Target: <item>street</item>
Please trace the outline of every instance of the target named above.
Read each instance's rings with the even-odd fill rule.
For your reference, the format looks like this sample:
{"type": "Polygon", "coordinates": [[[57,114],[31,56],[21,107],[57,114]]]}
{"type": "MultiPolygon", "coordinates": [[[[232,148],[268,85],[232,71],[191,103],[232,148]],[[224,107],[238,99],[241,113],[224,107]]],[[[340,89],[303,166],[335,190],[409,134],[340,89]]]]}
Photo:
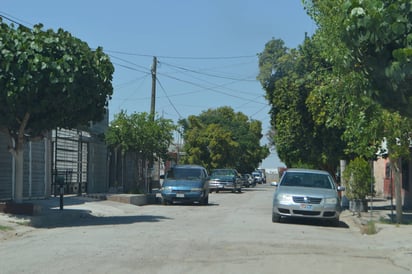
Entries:
{"type": "Polygon", "coordinates": [[[397,235],[395,226],[390,227],[374,235],[362,235],[346,216],[341,217],[340,227],[332,227],[319,222],[287,220],[280,223],[271,223],[271,201],[274,188],[269,185],[259,185],[255,188],[244,189],[242,193],[221,192],[211,194],[208,206],[188,205],[151,205],[139,206],[101,201],[91,203],[88,207],[94,216],[87,215],[69,224],[61,224],[53,228],[36,228],[19,236],[0,241],[0,273],[7,273],[205,273],[406,273],[412,273],[412,234],[408,232],[409,237],[405,239],[397,235]],[[111,207],[110,211],[104,209],[111,207]]]}

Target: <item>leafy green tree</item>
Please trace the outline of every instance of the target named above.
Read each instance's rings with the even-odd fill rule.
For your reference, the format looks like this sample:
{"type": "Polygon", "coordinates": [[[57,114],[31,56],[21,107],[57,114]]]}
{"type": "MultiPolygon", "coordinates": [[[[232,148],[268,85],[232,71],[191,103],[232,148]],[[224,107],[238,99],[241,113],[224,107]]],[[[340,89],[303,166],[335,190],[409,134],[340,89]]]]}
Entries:
{"type": "Polygon", "coordinates": [[[0,130],[8,136],[10,141],[9,150],[16,161],[16,173],[15,200],[18,202],[22,201],[23,191],[23,147],[26,139],[44,136],[46,132],[57,127],[72,128],[87,125],[92,121],[101,121],[104,116],[113,89],[111,81],[114,68],[107,55],[103,53],[102,48],[91,50],[86,43],[74,37],[69,33],[61,29],[56,32],[52,30],[42,31],[42,25],[36,25],[32,30],[22,26],[16,28],[12,25],[5,24],[0,20],[0,130]]]}
{"type": "Polygon", "coordinates": [[[264,50],[259,56],[259,65],[260,71],[258,78],[266,92],[266,97],[271,105],[271,122],[274,129],[273,140],[280,159],[289,167],[298,166],[316,167],[328,170],[334,174],[340,158],[343,154],[344,144],[341,139],[342,129],[338,126],[332,124],[328,126],[323,122],[319,122],[310,109],[307,101],[312,91],[324,84],[323,80],[330,72],[330,63],[321,57],[319,46],[313,42],[310,38],[306,37],[304,44],[297,49],[287,50],[281,40],[273,39],[266,44],[264,50]]]}
{"type": "Polygon", "coordinates": [[[350,50],[350,58],[355,66],[360,67],[369,80],[372,87],[370,95],[384,107],[393,111],[397,111],[402,115],[412,117],[412,88],[410,84],[412,77],[412,65],[411,61],[412,57],[412,26],[411,22],[412,14],[412,3],[406,0],[390,1],[379,0],[369,1],[361,1],[346,1],[343,7],[343,12],[348,15],[343,22],[346,32],[341,33],[342,40],[350,50]]]}
{"type": "Polygon", "coordinates": [[[115,115],[114,119],[110,124],[105,136],[107,144],[113,147],[120,148],[122,153],[129,152],[136,152],[149,161],[153,161],[155,157],[159,157],[166,160],[169,147],[173,140],[173,131],[177,128],[170,119],[159,118],[153,119],[153,117],[145,112],[141,113],[133,113],[129,115],[124,111],[119,112],[121,113],[115,115]]]}
{"type": "Polygon", "coordinates": [[[257,168],[259,163],[270,154],[267,147],[259,145],[262,137],[262,129],[261,122],[256,120],[250,120],[247,116],[240,112],[235,113],[233,109],[229,107],[222,107],[215,109],[210,109],[201,113],[199,116],[190,116],[186,119],[178,122],[183,126],[184,134],[186,155],[183,161],[192,164],[200,164],[204,166],[208,169],[228,167],[236,168],[241,173],[249,172],[257,168]]]}
{"type": "Polygon", "coordinates": [[[370,87],[362,90],[357,90],[359,95],[366,94],[375,100],[385,108],[391,111],[397,111],[402,115],[412,117],[412,89],[409,84],[412,78],[412,66],[411,62],[412,54],[411,46],[412,36],[412,26],[411,22],[412,15],[411,2],[406,0],[395,1],[373,0],[366,1],[356,0],[339,0],[309,1],[304,2],[311,16],[317,23],[321,31],[324,41],[329,41],[329,58],[339,58],[339,62],[334,62],[335,66],[347,71],[355,70],[363,74],[370,87]],[[332,55],[333,48],[341,49],[332,55]]]}

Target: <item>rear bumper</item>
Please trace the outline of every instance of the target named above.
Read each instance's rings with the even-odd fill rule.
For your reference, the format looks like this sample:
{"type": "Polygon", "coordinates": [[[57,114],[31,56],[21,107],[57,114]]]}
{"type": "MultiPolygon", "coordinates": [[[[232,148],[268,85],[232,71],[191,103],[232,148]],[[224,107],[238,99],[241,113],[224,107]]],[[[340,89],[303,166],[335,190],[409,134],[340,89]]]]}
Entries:
{"type": "Polygon", "coordinates": [[[226,190],[224,189],[232,190],[237,189],[241,187],[240,185],[238,186],[232,182],[209,182],[209,188],[213,190],[226,190]]]}
{"type": "Polygon", "coordinates": [[[170,202],[178,201],[185,202],[199,202],[203,200],[206,195],[204,191],[201,191],[197,192],[185,192],[181,193],[177,192],[161,192],[162,199],[165,201],[170,202]]]}

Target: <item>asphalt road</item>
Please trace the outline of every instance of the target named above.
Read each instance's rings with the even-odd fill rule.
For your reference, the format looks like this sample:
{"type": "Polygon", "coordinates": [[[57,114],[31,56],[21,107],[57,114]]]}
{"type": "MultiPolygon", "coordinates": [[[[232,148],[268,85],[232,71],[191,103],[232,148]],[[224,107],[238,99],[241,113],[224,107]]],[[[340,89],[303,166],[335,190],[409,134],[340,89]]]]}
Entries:
{"type": "Polygon", "coordinates": [[[225,192],[211,194],[208,206],[178,205],[165,206],[161,205],[137,206],[106,201],[84,201],[65,206],[65,210],[70,211],[82,210],[80,217],[70,218],[64,222],[52,223],[42,228],[26,228],[11,236],[0,238],[0,273],[199,273],[364,273],[412,273],[412,234],[409,226],[386,226],[376,235],[362,235],[352,221],[352,216],[343,213],[339,227],[333,227],[314,221],[290,221],[279,223],[271,223],[271,200],[274,189],[268,185],[259,185],[255,188],[245,189],[242,194],[225,192]]]}

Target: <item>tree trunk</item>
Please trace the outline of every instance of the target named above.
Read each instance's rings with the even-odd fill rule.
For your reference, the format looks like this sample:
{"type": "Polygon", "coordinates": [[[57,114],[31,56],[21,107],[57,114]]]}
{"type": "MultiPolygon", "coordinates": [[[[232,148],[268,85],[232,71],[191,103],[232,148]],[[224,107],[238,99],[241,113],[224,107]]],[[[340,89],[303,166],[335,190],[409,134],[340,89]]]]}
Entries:
{"type": "Polygon", "coordinates": [[[14,156],[15,164],[15,202],[20,203],[23,201],[23,177],[24,159],[23,154],[24,156],[24,149],[20,148],[16,151],[15,152],[14,156]]]}
{"type": "Polygon", "coordinates": [[[401,185],[401,171],[399,167],[401,166],[400,163],[401,159],[399,159],[391,161],[394,173],[395,196],[396,202],[396,223],[400,224],[401,222],[402,224],[402,204],[401,185]]]}

